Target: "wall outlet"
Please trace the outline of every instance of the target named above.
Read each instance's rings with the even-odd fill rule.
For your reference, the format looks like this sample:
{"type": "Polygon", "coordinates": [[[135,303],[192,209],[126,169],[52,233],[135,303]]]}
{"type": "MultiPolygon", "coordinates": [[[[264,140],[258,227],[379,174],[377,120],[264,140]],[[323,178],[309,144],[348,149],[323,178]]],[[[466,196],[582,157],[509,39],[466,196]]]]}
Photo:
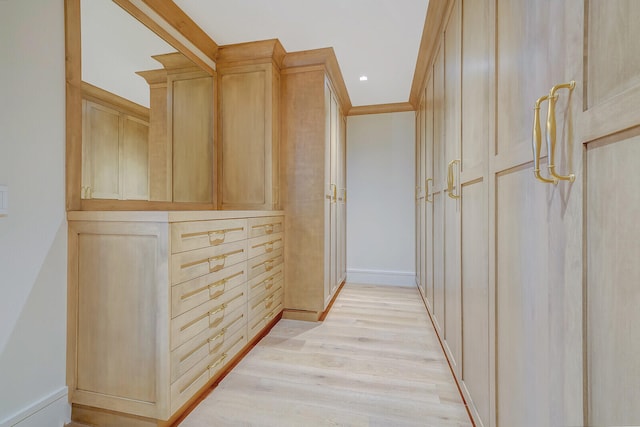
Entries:
{"type": "Polygon", "coordinates": [[[8,186],[4,185],[0,185],[0,217],[3,216],[7,216],[8,214],[8,186]]]}

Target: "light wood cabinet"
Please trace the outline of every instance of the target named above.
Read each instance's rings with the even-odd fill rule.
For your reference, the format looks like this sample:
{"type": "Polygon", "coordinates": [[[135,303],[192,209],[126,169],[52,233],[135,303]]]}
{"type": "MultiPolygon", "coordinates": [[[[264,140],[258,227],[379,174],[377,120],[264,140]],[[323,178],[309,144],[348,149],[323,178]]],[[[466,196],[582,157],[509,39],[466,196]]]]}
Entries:
{"type": "MultiPolygon", "coordinates": [[[[640,208],[637,187],[640,177],[637,166],[640,113],[634,106],[640,101],[639,32],[640,7],[633,1],[606,2],[582,1],[551,2],[451,0],[438,12],[443,25],[431,48],[433,53],[419,92],[428,113],[424,126],[421,108],[416,117],[416,153],[426,157],[426,178],[433,160],[433,187],[428,193],[425,214],[416,206],[416,225],[425,217],[426,228],[417,227],[417,259],[426,266],[426,275],[418,274],[417,280],[433,277],[433,292],[423,293],[453,370],[477,426],[632,425],[640,423],[640,412],[627,402],[639,400],[636,377],[640,369],[637,340],[630,325],[638,324],[639,276],[637,263],[640,228],[633,220],[640,208]],[[536,149],[532,126],[534,112],[540,112],[540,150],[536,149]],[[449,161],[457,159],[449,187],[445,183],[449,161]],[[433,152],[428,134],[431,119],[433,152]],[[462,198],[450,200],[451,190],[462,198]],[[532,109],[539,99],[540,109],[532,109]]],[[[418,178],[422,159],[415,159],[418,178]]]]}
{"type": "Polygon", "coordinates": [[[82,185],[81,197],[87,199],[149,200],[149,165],[148,161],[149,141],[149,109],[84,82],[82,103],[83,156],[82,185]]]}
{"type": "Polygon", "coordinates": [[[141,417],[148,419],[140,425],[169,425],[195,397],[214,382],[261,333],[278,319],[283,309],[284,269],[284,240],[282,211],[255,212],[208,211],[192,212],[94,212],[69,212],[69,302],[68,381],[74,421],[104,425],[104,417],[123,426],[141,417]]]}
{"type": "Polygon", "coordinates": [[[285,316],[298,319],[315,320],[321,317],[346,275],[345,248],[346,179],[345,168],[345,123],[340,100],[322,65],[313,67],[299,67],[285,68],[282,73],[283,94],[282,105],[283,112],[282,167],[284,183],[283,190],[283,206],[285,211],[286,249],[287,266],[286,271],[285,316]]]}
{"type": "Polygon", "coordinates": [[[277,209],[280,203],[279,165],[280,129],[280,64],[285,51],[277,40],[268,41],[222,46],[219,51],[218,66],[218,181],[219,205],[221,209],[277,209]]]}
{"type": "Polygon", "coordinates": [[[137,72],[148,82],[150,89],[151,114],[149,153],[150,200],[201,203],[214,203],[214,127],[213,123],[214,111],[214,77],[197,66],[180,52],[153,56],[164,68],[137,72]]]}

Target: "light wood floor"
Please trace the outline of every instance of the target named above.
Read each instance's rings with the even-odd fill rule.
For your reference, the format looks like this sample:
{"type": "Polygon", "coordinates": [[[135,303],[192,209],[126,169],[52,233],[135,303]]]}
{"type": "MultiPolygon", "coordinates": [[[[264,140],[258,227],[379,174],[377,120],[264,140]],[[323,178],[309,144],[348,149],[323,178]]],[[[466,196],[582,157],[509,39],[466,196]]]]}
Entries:
{"type": "Polygon", "coordinates": [[[471,424],[423,304],[416,288],[374,286],[346,284],[325,321],[321,323],[281,320],[272,330],[182,423],[180,427],[227,426],[467,426],[471,424]]]}

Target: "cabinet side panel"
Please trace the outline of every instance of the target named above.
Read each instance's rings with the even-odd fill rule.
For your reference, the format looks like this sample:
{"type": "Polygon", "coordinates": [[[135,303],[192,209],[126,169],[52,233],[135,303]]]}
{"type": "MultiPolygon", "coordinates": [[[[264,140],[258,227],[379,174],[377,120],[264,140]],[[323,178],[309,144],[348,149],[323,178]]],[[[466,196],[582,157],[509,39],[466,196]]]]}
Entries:
{"type": "Polygon", "coordinates": [[[287,74],[282,77],[283,93],[282,104],[283,124],[282,128],[281,171],[286,183],[282,200],[285,211],[285,248],[286,252],[285,309],[323,311],[324,270],[324,217],[323,212],[325,175],[325,119],[324,92],[324,74],[320,71],[287,74]]]}
{"type": "Polygon", "coordinates": [[[80,234],[78,240],[78,316],[77,361],[78,367],[77,390],[151,403],[156,402],[156,311],[158,278],[156,270],[157,236],[139,236],[80,234]]]}

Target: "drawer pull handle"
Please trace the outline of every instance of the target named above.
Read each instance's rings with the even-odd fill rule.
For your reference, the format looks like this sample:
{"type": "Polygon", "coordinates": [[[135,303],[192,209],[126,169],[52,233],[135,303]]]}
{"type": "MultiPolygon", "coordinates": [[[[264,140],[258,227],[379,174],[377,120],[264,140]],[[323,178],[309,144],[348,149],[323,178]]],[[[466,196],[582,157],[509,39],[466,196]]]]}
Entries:
{"type": "Polygon", "coordinates": [[[272,295],[265,299],[265,309],[266,309],[270,308],[273,304],[273,295],[272,295]]]}
{"type": "Polygon", "coordinates": [[[216,368],[223,363],[227,356],[227,354],[225,353],[211,365],[208,367],[210,371],[211,370],[216,368]]]}
{"type": "Polygon", "coordinates": [[[272,276],[252,286],[252,290],[253,289],[257,288],[263,285],[265,286],[265,289],[269,289],[273,286],[274,276],[272,276]]]}
{"type": "Polygon", "coordinates": [[[271,223],[267,224],[265,224],[257,225],[253,226],[254,229],[259,228],[264,228],[265,234],[272,234],[274,230],[275,224],[271,223]]]}
{"type": "Polygon", "coordinates": [[[275,310],[271,312],[266,315],[263,319],[263,320],[267,320],[267,321],[271,319],[273,316],[275,312],[275,310]]]}
{"type": "Polygon", "coordinates": [[[259,244],[252,246],[252,250],[253,249],[263,246],[267,247],[267,248],[267,252],[271,252],[273,250],[273,246],[277,243],[282,241],[282,239],[277,239],[271,241],[259,244]],[[270,246],[270,249],[268,249],[269,248],[270,246]]]}
{"type": "Polygon", "coordinates": [[[208,258],[209,268],[210,272],[216,272],[220,270],[225,267],[226,258],[244,252],[244,249],[237,250],[227,253],[213,257],[208,258]]]}
{"type": "Polygon", "coordinates": [[[226,309],[227,305],[228,304],[224,303],[216,309],[210,312],[209,313],[209,321],[210,327],[215,326],[217,326],[224,318],[224,310],[226,309]],[[213,319],[213,316],[219,313],[223,312],[222,316],[215,319],[213,319]]]}
{"type": "Polygon", "coordinates": [[[224,341],[224,336],[226,332],[226,328],[223,328],[220,333],[219,333],[215,336],[209,339],[209,353],[213,353],[218,350],[223,345],[224,341]],[[216,341],[221,338],[223,339],[221,341],[217,343],[212,347],[212,343],[216,342],[216,341]]]}
{"type": "Polygon", "coordinates": [[[269,259],[261,263],[257,264],[251,267],[255,269],[261,267],[261,266],[265,266],[266,271],[269,271],[274,268],[274,267],[273,263],[277,260],[273,259],[269,259]]]}
{"type": "Polygon", "coordinates": [[[216,245],[221,243],[225,241],[226,235],[226,230],[215,230],[217,231],[212,231],[208,232],[210,245],[216,245]],[[220,237],[215,237],[217,236],[222,236],[220,237]]]}
{"type": "MultiPolygon", "coordinates": [[[[181,239],[191,238],[195,237],[208,236],[212,245],[217,244],[213,242],[217,239],[213,239],[214,236],[222,234],[224,235],[231,232],[244,231],[244,227],[237,227],[233,228],[218,230],[205,231],[190,233],[185,233],[180,235],[181,239]]],[[[221,241],[224,241],[225,236],[223,236],[221,241]]]]}

